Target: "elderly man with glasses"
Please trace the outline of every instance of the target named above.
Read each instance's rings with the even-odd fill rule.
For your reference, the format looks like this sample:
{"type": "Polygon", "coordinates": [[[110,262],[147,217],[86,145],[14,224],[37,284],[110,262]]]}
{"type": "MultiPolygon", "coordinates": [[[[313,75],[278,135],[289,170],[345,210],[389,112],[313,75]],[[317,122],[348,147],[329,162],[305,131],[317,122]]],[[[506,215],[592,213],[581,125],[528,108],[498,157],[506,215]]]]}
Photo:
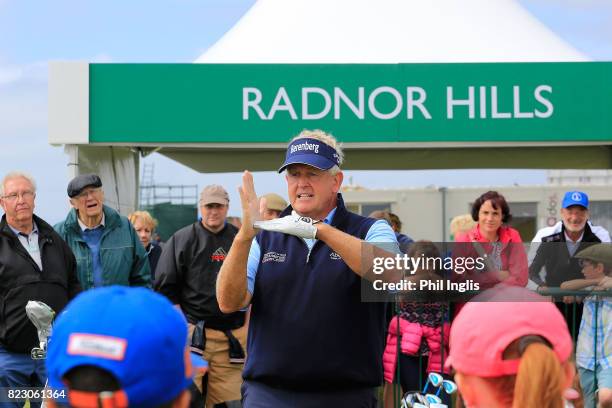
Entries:
{"type": "MultiPolygon", "coordinates": [[[[25,307],[29,300],[44,302],[57,314],[81,289],[77,279],[75,258],[70,249],[49,224],[34,214],[36,191],[36,184],[32,177],[24,173],[13,172],[6,175],[0,184],[0,201],[4,214],[0,223],[0,388],[16,390],[26,387],[42,387],[46,379],[44,360],[32,359],[31,354],[32,348],[40,346],[36,328],[28,318],[25,307]]],[[[4,402],[1,407],[22,406],[23,402],[4,402]]],[[[31,400],[31,407],[40,406],[37,402],[31,400]]]]}
{"type": "Polygon", "coordinates": [[[84,174],[76,177],[70,181],[67,190],[72,208],[66,219],[55,226],[56,230],[68,244],[76,256],[78,277],[84,289],[112,285],[139,286],[151,287],[151,276],[149,263],[144,249],[134,229],[126,217],[104,204],[104,194],[100,177],[94,174],[84,174]]]}

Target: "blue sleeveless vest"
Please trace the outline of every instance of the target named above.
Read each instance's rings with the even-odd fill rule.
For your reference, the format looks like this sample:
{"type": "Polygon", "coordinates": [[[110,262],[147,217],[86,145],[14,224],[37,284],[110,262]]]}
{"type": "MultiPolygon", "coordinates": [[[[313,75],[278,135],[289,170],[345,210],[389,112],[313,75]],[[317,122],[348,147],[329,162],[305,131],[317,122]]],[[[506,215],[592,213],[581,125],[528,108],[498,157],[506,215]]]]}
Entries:
{"type": "MultiPolygon", "coordinates": [[[[385,304],[361,302],[361,280],[329,246],[318,240],[310,252],[305,242],[300,238],[280,233],[261,231],[256,238],[261,248],[260,262],[255,281],[248,339],[248,356],[243,375],[245,379],[263,382],[271,386],[296,390],[332,390],[379,386],[382,381],[382,356],[384,348],[385,322],[385,304]]],[[[337,209],[332,222],[333,227],[363,240],[375,220],[348,212],[339,193],[337,209]]],[[[291,213],[290,207],[281,216],[291,213]]]]}

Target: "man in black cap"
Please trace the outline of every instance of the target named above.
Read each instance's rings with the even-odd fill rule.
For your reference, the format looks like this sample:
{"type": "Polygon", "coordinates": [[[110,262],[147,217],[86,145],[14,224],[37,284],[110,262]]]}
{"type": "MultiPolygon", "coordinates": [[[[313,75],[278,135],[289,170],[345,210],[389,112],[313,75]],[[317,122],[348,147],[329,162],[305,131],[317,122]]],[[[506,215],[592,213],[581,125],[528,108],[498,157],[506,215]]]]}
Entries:
{"type": "Polygon", "coordinates": [[[84,174],[76,177],[70,181],[67,191],[72,207],[66,219],[55,226],[56,230],[68,244],[76,256],[78,276],[84,289],[117,284],[129,286],[142,286],[151,287],[151,279],[150,268],[145,251],[128,219],[104,204],[104,196],[101,179],[95,174],[84,174]]]}
{"type": "MultiPolygon", "coordinates": [[[[44,302],[56,313],[60,312],[72,297],[81,290],[77,279],[75,258],[70,249],[49,224],[34,214],[36,191],[35,182],[28,174],[13,172],[6,175],[0,184],[0,204],[4,212],[0,227],[0,388],[14,390],[25,387],[41,387],[46,379],[44,360],[31,358],[31,350],[39,345],[36,327],[29,321],[25,307],[29,300],[44,302]]],[[[0,403],[4,407],[14,406],[21,407],[23,402],[0,403]]],[[[32,407],[41,405],[31,400],[32,407]]]]}

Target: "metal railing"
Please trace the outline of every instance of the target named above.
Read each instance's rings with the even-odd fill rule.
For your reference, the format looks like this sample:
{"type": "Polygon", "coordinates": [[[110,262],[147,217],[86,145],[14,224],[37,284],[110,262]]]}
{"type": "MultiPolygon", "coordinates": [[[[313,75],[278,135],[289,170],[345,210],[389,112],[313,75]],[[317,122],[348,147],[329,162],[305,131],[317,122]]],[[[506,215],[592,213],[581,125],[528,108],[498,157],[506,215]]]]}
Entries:
{"type": "MultiPolygon", "coordinates": [[[[597,370],[599,365],[597,353],[598,349],[597,345],[598,341],[604,342],[604,339],[597,337],[599,321],[602,316],[598,314],[601,309],[600,303],[612,297],[612,290],[600,290],[596,291],[584,290],[569,290],[558,288],[549,287],[538,291],[539,294],[551,297],[551,301],[555,301],[560,311],[565,317],[575,348],[577,343],[582,315],[583,304],[579,301],[567,303],[562,302],[563,297],[575,297],[580,299],[589,298],[589,301],[597,302],[593,324],[595,333],[593,347],[595,355],[593,356],[595,363],[594,371],[595,375],[594,387],[597,387],[597,370]]],[[[400,376],[401,333],[398,324],[396,357],[397,356],[394,380],[392,385],[394,407],[400,407],[402,397],[404,392],[412,390],[402,390],[401,385],[399,380],[400,376]]],[[[419,370],[418,374],[420,390],[424,386],[426,379],[423,375],[422,367],[425,363],[424,358],[420,356],[419,361],[419,370]]],[[[394,314],[392,319],[398,318],[400,307],[398,302],[394,302],[393,306],[394,314]]],[[[450,316],[452,311],[452,307],[449,303],[450,308],[447,308],[447,315],[444,321],[451,322],[450,316]]],[[[591,394],[596,399],[595,388],[591,390],[583,390],[583,395],[591,394]]],[[[454,407],[458,398],[456,393],[449,406],[454,407]]],[[[385,406],[382,397],[379,406],[385,406]]],[[[444,355],[441,363],[444,365],[444,355]]],[[[596,405],[596,400],[592,401],[596,405]]]]}

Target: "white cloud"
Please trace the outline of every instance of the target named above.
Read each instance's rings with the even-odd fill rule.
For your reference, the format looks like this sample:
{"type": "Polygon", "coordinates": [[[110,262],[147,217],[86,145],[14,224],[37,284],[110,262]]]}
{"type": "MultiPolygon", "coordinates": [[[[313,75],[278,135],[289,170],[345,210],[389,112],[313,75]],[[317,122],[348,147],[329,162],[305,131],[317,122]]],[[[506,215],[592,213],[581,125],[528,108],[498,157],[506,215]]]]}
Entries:
{"type": "Polygon", "coordinates": [[[13,83],[17,81],[22,77],[23,73],[21,69],[17,67],[5,66],[0,66],[0,86],[13,83]]]}
{"type": "MultiPolygon", "coordinates": [[[[48,108],[47,95],[48,73],[48,61],[38,61],[20,65],[8,62],[0,58],[0,176],[11,170],[19,169],[29,172],[37,179],[39,187],[36,213],[51,222],[56,222],[64,218],[67,210],[65,191],[67,181],[67,156],[63,153],[63,149],[49,145],[47,138],[48,126],[48,108]]],[[[112,62],[112,56],[101,53],[83,60],[94,62],[112,62]]],[[[0,5],[4,0],[0,0],[0,5]]]]}
{"type": "Polygon", "coordinates": [[[27,83],[38,82],[36,83],[46,82],[47,78],[47,62],[36,62],[22,65],[6,64],[0,64],[0,87],[13,86],[20,83],[27,83]]]}
{"type": "MultiPolygon", "coordinates": [[[[0,57],[0,87],[12,86],[20,84],[33,83],[46,83],[48,79],[48,67],[49,61],[37,61],[25,64],[13,64],[5,62],[0,57]]],[[[113,62],[113,58],[110,54],[104,53],[100,53],[80,60],[95,63],[108,63],[113,62]]],[[[75,60],[73,59],[53,58],[53,60],[75,60]]],[[[1,7],[3,0],[0,0],[1,7]]]]}
{"type": "Polygon", "coordinates": [[[107,63],[114,62],[112,57],[108,54],[104,53],[101,53],[94,56],[90,59],[88,61],[92,63],[107,63]]]}
{"type": "Polygon", "coordinates": [[[46,83],[33,84],[17,81],[10,87],[0,92],[0,143],[5,144],[8,137],[21,136],[25,134],[44,134],[46,140],[47,114],[47,106],[46,83]]]}
{"type": "Polygon", "coordinates": [[[60,197],[49,199],[54,191],[61,191],[65,186],[65,159],[60,151],[51,147],[47,141],[47,62],[37,62],[21,65],[2,63],[0,62],[0,175],[18,169],[31,173],[49,192],[42,192],[37,200],[40,205],[36,212],[44,217],[52,216],[56,222],[64,210],[64,199],[56,204],[60,197]]]}
{"type": "Polygon", "coordinates": [[[104,52],[99,52],[99,53],[81,58],[65,58],[61,56],[56,56],[51,58],[46,62],[57,61],[74,61],[78,62],[97,63],[104,63],[115,62],[113,57],[109,54],[104,52]]]}

